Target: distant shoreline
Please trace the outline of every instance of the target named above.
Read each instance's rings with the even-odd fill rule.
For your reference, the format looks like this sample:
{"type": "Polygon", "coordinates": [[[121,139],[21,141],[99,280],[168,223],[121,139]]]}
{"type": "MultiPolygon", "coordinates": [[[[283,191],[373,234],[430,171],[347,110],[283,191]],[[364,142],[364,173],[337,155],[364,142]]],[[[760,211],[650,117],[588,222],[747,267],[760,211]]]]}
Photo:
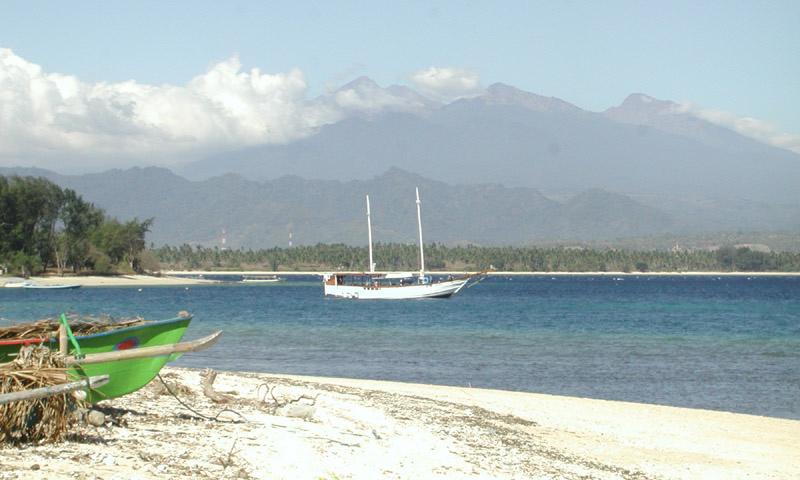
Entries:
{"type": "MultiPolygon", "coordinates": [[[[42,285],[79,285],[82,287],[132,287],[171,286],[184,286],[213,284],[217,282],[211,280],[188,278],[172,277],[164,276],[160,277],[145,275],[114,275],[110,276],[34,276],[27,279],[35,284],[42,285]]],[[[0,277],[0,286],[13,282],[19,281],[20,277],[0,277]]]]}
{"type": "MultiPolygon", "coordinates": [[[[489,276],[800,276],[800,272],[729,272],[707,271],[665,272],[601,272],[597,271],[577,272],[517,271],[493,271],[485,274],[489,276]]],[[[164,271],[163,274],[168,276],[199,275],[263,275],[296,276],[322,275],[336,272],[331,270],[323,271],[213,271],[200,270],[190,271],[177,271],[164,271]]],[[[425,273],[436,275],[461,275],[475,273],[475,271],[429,271],[425,273]]],[[[389,273],[386,271],[378,271],[375,273],[389,273]]]]}
{"type": "MultiPolygon", "coordinates": [[[[161,276],[138,275],[86,276],[37,276],[27,279],[36,284],[43,285],[76,284],[85,287],[142,287],[165,286],[197,286],[219,284],[219,281],[192,277],[203,276],[275,275],[284,277],[301,276],[319,276],[331,272],[311,271],[167,271],[161,276]]],[[[799,277],[800,272],[538,272],[494,271],[486,274],[490,276],[519,277],[524,276],[566,277],[573,276],[633,277],[646,276],[657,276],[666,277],[670,276],[717,277],[799,277]]],[[[455,271],[427,272],[436,275],[461,275],[475,272],[455,271]]],[[[19,277],[0,277],[0,286],[21,280],[19,277]]]]}

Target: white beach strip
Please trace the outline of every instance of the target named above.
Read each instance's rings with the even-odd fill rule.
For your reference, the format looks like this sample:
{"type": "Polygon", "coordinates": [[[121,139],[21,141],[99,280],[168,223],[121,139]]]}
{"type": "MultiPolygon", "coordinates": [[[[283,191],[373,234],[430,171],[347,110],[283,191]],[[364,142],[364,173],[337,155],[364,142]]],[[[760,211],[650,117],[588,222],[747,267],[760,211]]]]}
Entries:
{"type": "Polygon", "coordinates": [[[157,392],[158,380],[143,390],[108,403],[106,412],[119,424],[81,428],[82,437],[57,445],[0,448],[0,478],[289,478],[293,479],[458,478],[686,478],[741,478],[800,479],[800,421],[690,409],[493,390],[374,381],[247,373],[221,372],[213,388],[234,397],[229,404],[215,404],[202,394],[200,370],[169,368],[163,372],[182,400],[200,413],[226,420],[245,419],[243,423],[223,423],[201,419],[167,394],[157,392]],[[281,403],[305,395],[308,399],[277,409],[267,386],[281,403]]]}
{"type": "MultiPolygon", "coordinates": [[[[75,284],[85,287],[94,287],[99,286],[103,287],[114,286],[139,287],[154,286],[173,286],[210,284],[217,283],[211,280],[165,276],[135,275],[115,275],[113,276],[46,276],[32,277],[29,279],[32,283],[40,285],[52,285],[75,284]]],[[[1,277],[0,283],[4,283],[1,277]]]]}
{"type": "MultiPolygon", "coordinates": [[[[731,277],[765,277],[800,276],[800,272],[732,272],[710,271],[673,271],[669,272],[657,271],[652,272],[594,271],[575,272],[547,271],[489,271],[482,273],[488,276],[621,276],[688,276],[731,277]]],[[[163,271],[165,275],[181,276],[186,275],[230,275],[234,276],[255,275],[272,275],[288,277],[299,276],[321,276],[332,271],[283,271],[261,270],[233,271],[193,270],[177,271],[163,271]]],[[[463,275],[477,273],[473,271],[457,270],[438,271],[426,272],[433,275],[463,275]]],[[[375,270],[379,274],[394,273],[390,271],[375,270]]]]}

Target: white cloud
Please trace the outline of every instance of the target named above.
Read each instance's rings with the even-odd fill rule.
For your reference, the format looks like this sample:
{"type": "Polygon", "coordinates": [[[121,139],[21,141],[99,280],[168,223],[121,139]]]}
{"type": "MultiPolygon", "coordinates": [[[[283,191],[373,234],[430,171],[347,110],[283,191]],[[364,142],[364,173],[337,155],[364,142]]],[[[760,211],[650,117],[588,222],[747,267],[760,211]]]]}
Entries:
{"type": "Polygon", "coordinates": [[[387,110],[402,111],[412,111],[421,108],[421,104],[403,96],[394,94],[388,89],[381,88],[378,84],[362,76],[355,81],[331,93],[334,104],[339,108],[348,111],[355,111],[367,113],[376,113],[387,110]]]}
{"type": "Polygon", "coordinates": [[[37,166],[50,166],[64,158],[79,158],[84,165],[118,166],[114,162],[126,165],[132,163],[167,164],[198,153],[256,144],[286,142],[308,135],[321,125],[338,121],[343,114],[322,102],[305,101],[307,87],[303,73],[296,69],[286,73],[266,74],[256,68],[243,73],[238,58],[234,57],[215,65],[183,86],[141,84],[133,82],[87,84],[73,76],[46,72],[40,67],[16,55],[9,49],[0,49],[0,164],[31,164],[23,159],[34,159],[37,166]]]}
{"type": "Polygon", "coordinates": [[[675,113],[687,113],[712,123],[732,130],[740,134],[770,145],[800,153],[800,134],[793,134],[782,132],[773,124],[769,122],[750,117],[743,117],[720,110],[703,108],[691,102],[678,103],[675,109],[675,113]]]}
{"type": "Polygon", "coordinates": [[[413,73],[410,77],[411,83],[424,94],[438,99],[447,100],[478,94],[482,92],[478,75],[474,72],[468,70],[448,67],[432,67],[413,73]]]}

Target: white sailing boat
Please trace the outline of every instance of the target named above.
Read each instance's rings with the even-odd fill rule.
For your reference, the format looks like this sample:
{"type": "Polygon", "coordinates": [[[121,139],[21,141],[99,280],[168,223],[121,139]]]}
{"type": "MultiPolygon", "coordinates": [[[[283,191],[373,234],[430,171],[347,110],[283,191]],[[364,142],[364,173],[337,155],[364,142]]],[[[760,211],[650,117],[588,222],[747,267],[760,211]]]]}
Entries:
{"type": "Polygon", "coordinates": [[[417,187],[416,192],[416,199],[419,233],[420,265],[419,272],[402,272],[380,273],[375,272],[375,265],[373,261],[372,240],[369,195],[366,196],[369,249],[369,272],[338,272],[326,274],[323,279],[325,295],[345,298],[362,299],[406,299],[429,298],[444,298],[449,297],[462,289],[474,275],[467,275],[456,278],[450,277],[446,279],[436,280],[425,274],[424,252],[422,236],[421,213],[421,204],[417,187]]]}

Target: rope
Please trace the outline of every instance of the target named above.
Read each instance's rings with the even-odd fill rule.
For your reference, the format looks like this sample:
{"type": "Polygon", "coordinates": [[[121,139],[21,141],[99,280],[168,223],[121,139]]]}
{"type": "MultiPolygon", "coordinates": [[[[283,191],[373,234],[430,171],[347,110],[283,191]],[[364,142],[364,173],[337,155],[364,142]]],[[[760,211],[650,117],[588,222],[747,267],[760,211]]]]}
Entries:
{"type": "Polygon", "coordinates": [[[488,277],[488,275],[482,274],[481,274],[479,278],[474,282],[466,286],[468,287],[465,288],[470,288],[478,284],[488,277]]]}
{"type": "Polygon", "coordinates": [[[182,401],[172,389],[167,384],[159,373],[157,376],[158,378],[169,393],[184,407],[203,419],[224,423],[240,423],[247,422],[247,420],[242,414],[231,409],[226,408],[221,410],[213,417],[205,415],[197,411],[182,401]],[[226,412],[230,412],[239,416],[242,420],[222,420],[218,418],[221,414],[226,412]]]}
{"type": "Polygon", "coordinates": [[[75,349],[75,358],[79,359],[84,358],[84,356],[80,348],[79,344],[72,331],[67,320],[66,316],[63,312],[60,317],[60,321],[64,326],[68,337],[73,345],[75,349]]]}

